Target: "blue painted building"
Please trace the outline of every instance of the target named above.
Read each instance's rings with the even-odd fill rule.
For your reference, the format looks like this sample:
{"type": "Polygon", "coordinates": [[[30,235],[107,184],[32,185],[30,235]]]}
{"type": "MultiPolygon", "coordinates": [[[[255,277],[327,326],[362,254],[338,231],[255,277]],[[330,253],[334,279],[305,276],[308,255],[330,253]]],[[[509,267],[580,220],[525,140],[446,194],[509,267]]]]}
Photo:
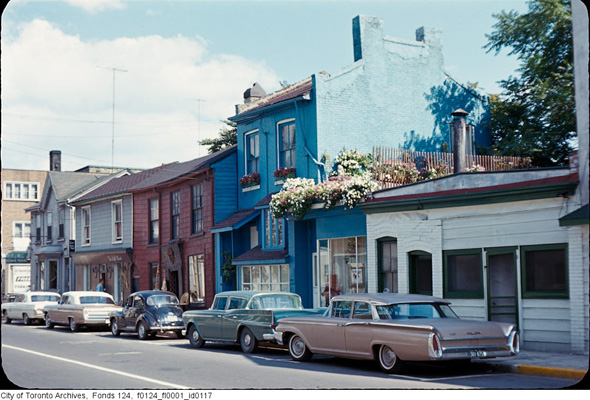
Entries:
{"type": "MultiPolygon", "coordinates": [[[[441,32],[431,28],[418,28],[415,41],[384,37],[382,20],[374,17],[360,16],[353,19],[354,64],[332,74],[322,72],[268,95],[257,83],[244,93],[244,104],[236,106],[236,115],[228,119],[237,123],[238,136],[237,169],[242,186],[238,188],[237,208],[234,214],[214,226],[218,275],[222,273],[223,252],[230,252],[237,274],[236,288],[248,290],[288,290],[300,294],[306,306],[323,306],[330,297],[338,293],[365,292],[367,287],[366,217],[358,209],[344,210],[342,206],[328,212],[315,208],[301,221],[296,222],[293,218],[275,220],[269,212],[270,197],[281,189],[284,175],[289,173],[323,182],[332,169],[331,162],[343,148],[369,153],[375,145],[417,150],[440,151],[445,143],[450,144],[449,115],[459,107],[469,112],[471,152],[489,143],[489,135],[480,127],[488,117],[488,100],[458,82],[444,71],[441,32]]],[[[218,278],[217,291],[232,287],[222,286],[218,278]]]]}

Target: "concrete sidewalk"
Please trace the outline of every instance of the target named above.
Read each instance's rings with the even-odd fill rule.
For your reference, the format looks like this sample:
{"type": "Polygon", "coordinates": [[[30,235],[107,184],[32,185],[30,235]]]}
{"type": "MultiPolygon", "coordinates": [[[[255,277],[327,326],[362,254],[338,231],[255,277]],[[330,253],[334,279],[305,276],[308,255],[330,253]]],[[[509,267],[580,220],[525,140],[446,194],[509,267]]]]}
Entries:
{"type": "Polygon", "coordinates": [[[529,351],[521,351],[517,356],[511,357],[482,360],[472,360],[472,363],[476,363],[485,365],[495,370],[514,373],[545,376],[576,380],[582,380],[588,371],[589,359],[589,355],[577,355],[562,353],[556,353],[529,351]]]}

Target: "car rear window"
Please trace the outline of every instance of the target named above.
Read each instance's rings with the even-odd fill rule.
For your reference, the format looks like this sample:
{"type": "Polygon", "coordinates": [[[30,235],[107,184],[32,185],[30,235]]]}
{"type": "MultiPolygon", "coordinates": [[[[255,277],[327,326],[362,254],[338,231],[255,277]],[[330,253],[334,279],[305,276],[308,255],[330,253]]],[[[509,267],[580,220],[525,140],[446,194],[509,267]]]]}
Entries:
{"type": "Polygon", "coordinates": [[[80,304],[115,304],[113,300],[112,299],[108,297],[98,296],[84,296],[80,297],[80,304]]]}
{"type": "Polygon", "coordinates": [[[300,297],[295,295],[278,294],[276,295],[269,295],[257,296],[253,298],[250,307],[252,309],[301,309],[302,307],[300,297]]]}
{"type": "Polygon", "coordinates": [[[31,301],[34,302],[54,301],[56,301],[55,302],[59,300],[59,296],[51,295],[35,295],[31,296],[31,301]]]}
{"type": "Polygon", "coordinates": [[[427,318],[444,318],[445,316],[441,314],[434,304],[418,304],[411,303],[407,304],[394,304],[377,306],[377,311],[380,319],[404,319],[427,318]]]}
{"type": "Polygon", "coordinates": [[[147,298],[147,305],[153,306],[170,305],[176,305],[179,303],[177,298],[173,295],[154,295],[147,298]]]}

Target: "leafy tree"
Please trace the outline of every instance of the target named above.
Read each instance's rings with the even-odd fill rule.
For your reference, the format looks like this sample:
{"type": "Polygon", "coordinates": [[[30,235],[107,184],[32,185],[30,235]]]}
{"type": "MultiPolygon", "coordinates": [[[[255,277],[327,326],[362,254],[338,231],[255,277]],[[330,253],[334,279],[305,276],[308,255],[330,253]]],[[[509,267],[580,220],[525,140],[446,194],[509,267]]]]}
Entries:
{"type": "Polygon", "coordinates": [[[205,139],[199,142],[200,145],[211,146],[207,149],[209,153],[213,153],[231,146],[237,144],[237,124],[233,122],[228,120],[220,121],[226,124],[220,128],[219,133],[219,137],[211,139],[205,139]]]}
{"type": "Polygon", "coordinates": [[[528,12],[521,15],[513,10],[509,12],[504,11],[494,15],[498,22],[494,25],[495,31],[488,37],[487,52],[495,50],[497,55],[503,48],[511,48],[509,55],[516,54],[520,62],[520,77],[511,76],[506,80],[499,81],[504,92],[491,97],[491,131],[494,154],[529,157],[535,166],[550,166],[567,164],[572,147],[571,140],[576,136],[571,9],[570,0],[530,0],[528,4],[528,12]]]}

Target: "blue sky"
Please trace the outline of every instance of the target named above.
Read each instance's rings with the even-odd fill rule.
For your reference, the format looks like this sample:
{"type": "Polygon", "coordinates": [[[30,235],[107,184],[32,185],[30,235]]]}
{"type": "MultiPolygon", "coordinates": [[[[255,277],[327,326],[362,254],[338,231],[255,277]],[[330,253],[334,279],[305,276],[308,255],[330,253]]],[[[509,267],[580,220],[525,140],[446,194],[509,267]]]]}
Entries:
{"type": "Polygon", "coordinates": [[[188,160],[206,154],[206,148],[196,144],[199,139],[217,136],[222,120],[234,114],[236,104],[242,101],[243,91],[258,81],[268,93],[280,88],[279,81],[294,83],[320,71],[333,73],[353,63],[352,20],[359,13],[383,18],[385,35],[415,41],[415,30],[423,25],[442,29],[443,52],[447,71],[461,82],[477,82],[484,93],[499,93],[498,81],[516,73],[517,60],[505,51],[497,55],[485,52],[486,35],[493,31],[494,13],[513,9],[521,13],[528,9],[525,0],[491,0],[285,1],[222,1],[176,0],[162,1],[95,0],[11,0],[2,15],[2,168],[31,169],[48,169],[49,150],[61,150],[63,170],[72,170],[91,164],[150,168],[166,162],[188,160]],[[113,128],[113,72],[110,68],[122,69],[115,73],[115,123],[113,128]],[[113,130],[115,134],[114,158],[112,143],[113,130]]]}

